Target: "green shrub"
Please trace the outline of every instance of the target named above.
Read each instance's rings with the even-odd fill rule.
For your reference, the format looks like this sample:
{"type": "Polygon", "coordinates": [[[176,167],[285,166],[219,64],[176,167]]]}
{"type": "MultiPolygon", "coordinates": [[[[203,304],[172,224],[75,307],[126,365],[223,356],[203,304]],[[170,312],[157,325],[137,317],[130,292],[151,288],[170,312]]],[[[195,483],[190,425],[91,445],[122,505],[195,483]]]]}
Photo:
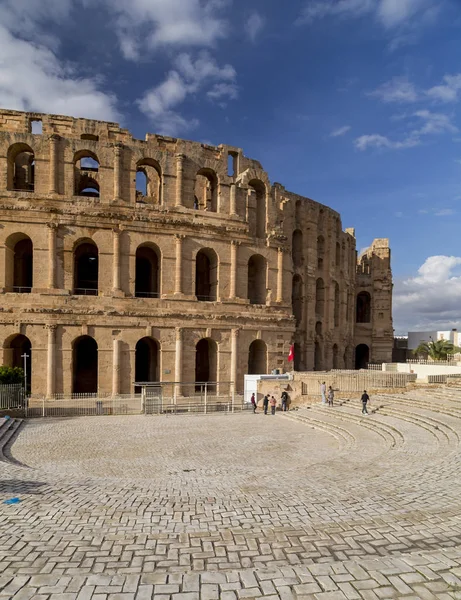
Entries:
{"type": "Polygon", "coordinates": [[[4,385],[17,384],[24,384],[24,372],[22,368],[16,367],[0,366],[0,384],[4,385]]]}

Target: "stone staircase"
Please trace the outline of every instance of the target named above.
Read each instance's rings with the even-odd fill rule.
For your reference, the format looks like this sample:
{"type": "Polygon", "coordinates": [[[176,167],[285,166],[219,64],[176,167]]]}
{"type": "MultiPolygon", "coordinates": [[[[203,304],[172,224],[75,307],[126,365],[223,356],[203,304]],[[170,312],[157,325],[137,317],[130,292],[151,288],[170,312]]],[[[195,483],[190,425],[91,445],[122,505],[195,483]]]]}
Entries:
{"type": "Polygon", "coordinates": [[[4,418],[0,418],[0,461],[9,461],[8,457],[6,454],[6,450],[8,446],[13,440],[19,431],[23,424],[23,420],[19,419],[3,417],[4,418]]]}

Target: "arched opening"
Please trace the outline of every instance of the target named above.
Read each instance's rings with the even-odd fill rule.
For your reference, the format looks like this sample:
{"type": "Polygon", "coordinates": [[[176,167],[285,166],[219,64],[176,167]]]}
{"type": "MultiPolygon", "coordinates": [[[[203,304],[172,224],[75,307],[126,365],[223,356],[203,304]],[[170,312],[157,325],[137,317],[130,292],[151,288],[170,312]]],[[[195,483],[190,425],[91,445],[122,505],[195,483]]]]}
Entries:
{"type": "Polygon", "coordinates": [[[323,328],[322,323],[323,322],[317,321],[315,327],[315,331],[318,336],[322,336],[323,332],[323,328]]]}
{"type": "Polygon", "coordinates": [[[298,200],[295,205],[295,220],[297,225],[300,226],[302,221],[302,204],[301,200],[298,200]]]}
{"type": "Polygon", "coordinates": [[[148,337],[144,337],[137,342],[135,349],[135,382],[159,382],[160,366],[160,351],[158,342],[152,338],[148,337]]]}
{"type": "Polygon", "coordinates": [[[136,166],[136,202],[143,203],[148,203],[156,205],[161,204],[162,178],[160,166],[154,159],[146,158],[139,160],[136,166]]]}
{"type": "MultiPolygon", "coordinates": [[[[196,383],[206,383],[210,382],[215,383],[217,380],[217,345],[215,341],[209,338],[203,338],[196,344],[195,373],[195,379],[196,383]]],[[[200,391],[201,387],[197,385],[195,390],[200,391]]]]}
{"type": "Polygon", "coordinates": [[[293,367],[294,371],[301,371],[302,369],[302,352],[301,345],[298,343],[294,343],[294,356],[293,367]]]}
{"type": "Polygon", "coordinates": [[[340,323],[340,290],[339,285],[336,281],[334,284],[334,327],[339,327],[340,323]]]}
{"type": "Polygon", "coordinates": [[[29,338],[21,334],[10,337],[5,343],[4,350],[4,364],[11,367],[23,369],[26,379],[26,391],[29,395],[31,391],[32,375],[32,346],[29,338]]]}
{"type": "Polygon", "coordinates": [[[301,230],[298,229],[293,232],[292,241],[292,258],[294,267],[297,268],[301,267],[303,263],[303,235],[301,230]]]}
{"type": "Polygon", "coordinates": [[[135,296],[145,298],[158,298],[160,294],[160,261],[159,257],[160,253],[157,247],[149,245],[142,245],[137,248],[136,255],[135,280],[135,296]]]}
{"type": "Polygon", "coordinates": [[[98,135],[90,134],[86,133],[88,134],[81,134],[80,139],[83,140],[95,141],[99,141],[99,137],[98,135]]]}
{"type": "Polygon", "coordinates": [[[357,295],[356,316],[356,323],[371,323],[371,295],[367,292],[361,292],[357,295]]]}
{"type": "Polygon", "coordinates": [[[98,198],[100,197],[99,175],[99,161],[96,154],[88,150],[81,150],[74,155],[74,191],[75,195],[87,197],[98,198]]]}
{"type": "Polygon", "coordinates": [[[260,255],[254,255],[250,257],[248,264],[248,297],[251,304],[266,304],[266,288],[267,266],[266,259],[260,255]]]}
{"type": "Polygon", "coordinates": [[[318,278],[316,282],[316,295],[315,312],[317,316],[324,317],[325,303],[325,288],[324,283],[322,278],[318,278]]]}
{"type": "Polygon", "coordinates": [[[337,242],[336,245],[336,255],[335,257],[336,267],[338,267],[340,266],[341,258],[341,247],[339,242],[337,242]]]}
{"type": "Polygon", "coordinates": [[[323,352],[320,344],[317,340],[315,343],[314,356],[314,370],[317,371],[321,371],[323,367],[323,352]]]}
{"type": "Polygon", "coordinates": [[[251,343],[249,348],[248,369],[248,374],[267,374],[267,346],[265,342],[261,340],[256,340],[251,343]]]}
{"type": "Polygon", "coordinates": [[[257,238],[264,239],[266,234],[266,188],[263,182],[259,180],[253,180],[249,182],[249,196],[248,200],[255,206],[254,215],[254,230],[257,238]]]}
{"type": "Polygon", "coordinates": [[[218,258],[214,250],[207,248],[199,251],[196,257],[195,294],[198,301],[217,301],[218,283],[218,258]]]}
{"type": "Polygon", "coordinates": [[[302,321],[303,298],[302,287],[302,278],[298,275],[294,275],[292,282],[292,311],[294,316],[296,320],[296,326],[299,326],[302,321]]]}
{"type": "Polygon", "coordinates": [[[348,369],[350,365],[349,364],[350,347],[348,346],[346,346],[343,357],[344,367],[346,369],[348,369]]]}
{"type": "Polygon", "coordinates": [[[96,394],[98,391],[98,346],[96,342],[92,337],[85,335],[76,339],[73,344],[73,383],[72,392],[78,394],[96,394]]]}
{"type": "MultiPolygon", "coordinates": [[[[33,245],[31,239],[27,236],[21,234],[21,239],[17,241],[13,246],[7,243],[7,256],[12,257],[12,276],[6,278],[10,280],[10,290],[12,285],[12,291],[18,293],[30,293],[33,286],[33,245]]],[[[7,276],[10,271],[10,265],[8,265],[6,270],[7,276]]]]}
{"type": "Polygon", "coordinates": [[[370,352],[369,347],[365,344],[361,344],[356,347],[355,354],[355,367],[357,370],[362,369],[366,369],[368,365],[370,352]]]}
{"type": "Polygon", "coordinates": [[[324,228],[324,224],[325,216],[324,209],[320,209],[319,211],[318,222],[318,227],[319,229],[323,229],[324,228]]]}
{"type": "Polygon", "coordinates": [[[9,147],[7,154],[7,190],[14,191],[33,192],[35,184],[35,159],[34,152],[31,147],[24,143],[16,143],[9,147]]]}
{"type": "Polygon", "coordinates": [[[333,367],[334,369],[338,369],[340,368],[339,363],[339,349],[337,344],[334,344],[333,347],[332,352],[333,350],[333,367]]]}
{"type": "Polygon", "coordinates": [[[319,236],[317,242],[317,251],[318,267],[319,269],[323,269],[324,265],[325,245],[325,241],[323,236],[319,236]]]}
{"type": "Polygon", "coordinates": [[[98,295],[98,286],[99,262],[98,249],[95,243],[91,241],[83,241],[74,249],[74,294],[79,295],[98,295]]]}
{"type": "Polygon", "coordinates": [[[217,212],[218,208],[218,181],[216,173],[211,169],[204,168],[197,171],[195,186],[195,198],[197,201],[197,209],[212,212],[217,212]]]}

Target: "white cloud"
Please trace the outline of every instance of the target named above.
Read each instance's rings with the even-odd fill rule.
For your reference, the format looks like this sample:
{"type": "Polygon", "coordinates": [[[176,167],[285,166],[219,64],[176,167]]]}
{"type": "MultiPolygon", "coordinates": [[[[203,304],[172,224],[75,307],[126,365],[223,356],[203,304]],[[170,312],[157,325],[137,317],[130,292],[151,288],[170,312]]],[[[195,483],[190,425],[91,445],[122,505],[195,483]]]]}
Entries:
{"type": "Polygon", "coordinates": [[[420,144],[420,140],[416,138],[408,137],[401,141],[391,141],[388,137],[377,134],[372,134],[370,135],[363,135],[357,138],[354,142],[357,149],[363,151],[369,148],[405,149],[416,146],[420,144]]]}
{"type": "Polygon", "coordinates": [[[195,128],[199,122],[195,119],[187,120],[177,112],[176,108],[185,101],[188,96],[198,93],[206,87],[212,85],[207,94],[210,99],[235,99],[237,95],[237,88],[235,83],[236,75],[235,69],[230,65],[219,67],[214,59],[206,51],[202,53],[195,61],[188,53],[179,54],[174,63],[175,69],[170,71],[164,81],[148,91],[137,102],[140,110],[151,118],[158,132],[169,135],[177,135],[182,132],[195,128]]]}
{"type": "Polygon", "coordinates": [[[434,214],[439,217],[447,216],[451,216],[457,213],[456,212],[456,211],[452,209],[448,208],[444,208],[437,211],[434,214]]]}
{"type": "Polygon", "coordinates": [[[330,137],[339,137],[344,135],[350,131],[352,126],[346,125],[334,130],[330,133],[330,137]]]}
{"type": "Polygon", "coordinates": [[[430,256],[418,270],[418,274],[414,277],[395,282],[394,295],[394,323],[397,331],[403,332],[415,330],[449,329],[453,327],[458,327],[461,322],[461,256],[430,256]]]}
{"type": "Polygon", "coordinates": [[[245,26],[245,31],[250,40],[254,43],[264,27],[265,23],[265,19],[257,12],[253,12],[246,21],[245,26]]]}
{"type": "Polygon", "coordinates": [[[418,97],[415,87],[406,77],[395,77],[387,82],[386,82],[368,95],[376,97],[386,103],[412,103],[416,101],[418,97]]]}
{"type": "Polygon", "coordinates": [[[446,132],[456,133],[458,131],[457,127],[453,125],[449,116],[441,113],[434,113],[428,110],[421,110],[414,113],[414,116],[422,120],[423,124],[421,128],[413,131],[411,135],[416,136],[445,133],[446,132]]]}
{"type": "Polygon", "coordinates": [[[0,46],[2,50],[0,65],[0,105],[11,109],[62,114],[95,119],[118,120],[120,116],[116,108],[116,98],[112,95],[100,91],[100,81],[94,78],[82,77],[68,64],[60,62],[52,50],[38,43],[34,43],[17,38],[4,27],[0,25],[0,46]]]}
{"type": "Polygon", "coordinates": [[[378,2],[377,11],[378,17],[383,25],[388,28],[397,26],[406,21],[415,17],[419,12],[428,8],[430,4],[430,0],[382,0],[378,2]]]}
{"type": "Polygon", "coordinates": [[[430,88],[426,93],[430,98],[443,102],[455,102],[459,99],[459,95],[461,92],[461,74],[454,75],[445,75],[442,84],[430,88]]]}

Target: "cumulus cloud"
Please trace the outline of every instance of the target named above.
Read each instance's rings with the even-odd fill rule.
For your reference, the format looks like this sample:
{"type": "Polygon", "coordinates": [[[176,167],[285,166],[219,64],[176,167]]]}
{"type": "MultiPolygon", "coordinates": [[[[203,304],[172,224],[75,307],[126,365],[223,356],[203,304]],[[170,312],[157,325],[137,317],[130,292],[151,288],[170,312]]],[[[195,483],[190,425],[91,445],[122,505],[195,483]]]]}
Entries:
{"type": "Polygon", "coordinates": [[[453,327],[459,327],[461,323],[461,304],[459,300],[461,296],[461,257],[440,255],[429,257],[419,269],[416,276],[401,280],[396,280],[394,291],[394,325],[398,334],[413,330],[449,329],[453,327]]]}
{"type": "Polygon", "coordinates": [[[339,137],[344,135],[350,131],[352,126],[346,125],[334,130],[330,133],[330,137],[339,137]]]}
{"type": "Polygon", "coordinates": [[[443,102],[456,102],[459,98],[461,91],[461,74],[457,74],[455,75],[445,75],[442,84],[430,88],[426,93],[430,98],[443,102]]]}
{"type": "Polygon", "coordinates": [[[257,12],[253,12],[246,21],[245,26],[245,31],[250,40],[254,43],[264,27],[265,23],[265,19],[257,12]]]}
{"type": "Polygon", "coordinates": [[[212,99],[235,99],[237,95],[236,78],[235,68],[228,64],[220,67],[209,53],[203,52],[195,61],[190,54],[183,53],[178,56],[174,63],[174,69],[170,71],[163,82],[149,90],[137,102],[141,111],[151,118],[158,132],[169,135],[177,135],[182,132],[195,128],[199,123],[196,119],[188,120],[180,115],[176,109],[189,95],[193,95],[207,87],[211,86],[207,93],[208,97],[212,99]]]}
{"type": "Polygon", "coordinates": [[[403,149],[418,146],[421,142],[419,138],[412,137],[410,136],[400,141],[394,141],[385,136],[378,134],[373,134],[369,135],[363,135],[359,137],[354,141],[355,147],[359,150],[363,151],[369,148],[403,149]]]}
{"type": "Polygon", "coordinates": [[[118,120],[119,116],[116,106],[116,99],[113,95],[105,93],[100,89],[101,82],[94,78],[80,77],[71,65],[59,61],[54,52],[46,46],[17,38],[4,27],[0,25],[0,46],[2,50],[2,58],[0,64],[0,105],[9,109],[63,114],[93,119],[118,120]]]}
{"type": "Polygon", "coordinates": [[[376,97],[386,103],[412,103],[416,101],[418,97],[414,84],[409,81],[407,77],[395,77],[389,81],[386,82],[368,95],[376,97]]]}

